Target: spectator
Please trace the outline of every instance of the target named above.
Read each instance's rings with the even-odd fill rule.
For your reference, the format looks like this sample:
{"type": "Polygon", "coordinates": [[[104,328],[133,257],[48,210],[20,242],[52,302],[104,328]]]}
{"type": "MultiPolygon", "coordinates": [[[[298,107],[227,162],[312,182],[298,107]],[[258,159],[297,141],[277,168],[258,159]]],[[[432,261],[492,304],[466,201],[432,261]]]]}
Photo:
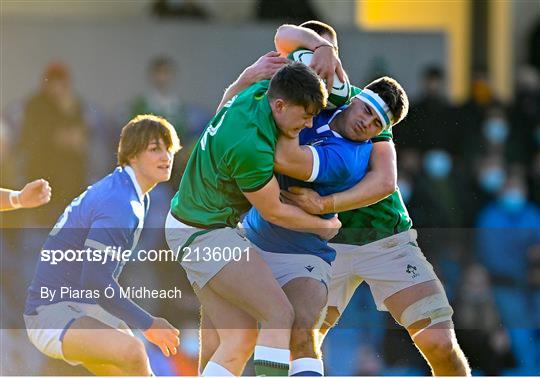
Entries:
{"type": "Polygon", "coordinates": [[[186,162],[185,158],[189,157],[192,144],[210,119],[210,114],[205,110],[192,104],[184,104],[176,88],[176,66],[174,61],[166,56],[158,56],[151,61],[148,68],[149,89],[140,95],[136,96],[130,103],[127,110],[120,117],[127,119],[139,114],[154,114],[166,118],[174,127],[181,140],[185,149],[182,154],[178,154],[175,159],[175,165],[170,183],[173,188],[177,187],[186,162]]]}
{"type": "Polygon", "coordinates": [[[499,376],[504,368],[514,367],[514,360],[510,348],[510,342],[507,331],[501,327],[498,313],[492,293],[488,274],[485,268],[478,264],[473,264],[466,269],[463,275],[462,282],[455,308],[457,309],[455,317],[457,336],[464,351],[467,355],[473,369],[481,369],[484,375],[499,376]]]}
{"type": "Polygon", "coordinates": [[[322,20],[317,14],[309,0],[258,0],[257,7],[257,18],[261,20],[279,20],[280,22],[295,23],[299,23],[308,20],[322,20]]]}
{"type": "Polygon", "coordinates": [[[540,139],[537,141],[535,136],[536,128],[540,123],[540,79],[539,75],[533,68],[525,66],[518,69],[517,73],[516,88],[516,92],[513,103],[510,108],[509,117],[512,126],[509,138],[509,143],[511,148],[508,157],[511,162],[528,165],[536,151],[538,151],[540,146],[540,139]]]}
{"type": "Polygon", "coordinates": [[[21,156],[24,160],[23,174],[28,182],[40,177],[46,178],[55,190],[55,194],[48,206],[32,211],[33,222],[44,227],[51,227],[68,203],[83,191],[87,183],[88,160],[90,144],[88,142],[90,132],[89,126],[84,117],[82,102],[73,89],[70,72],[63,63],[53,63],[48,66],[44,72],[42,85],[39,91],[28,100],[25,107],[19,143],[21,156]]]}
{"type": "Polygon", "coordinates": [[[154,14],[161,18],[188,18],[204,20],[208,19],[209,15],[207,9],[196,0],[155,0],[153,6],[152,10],[154,14]]]}
{"type": "Polygon", "coordinates": [[[418,201],[411,201],[411,206],[410,210],[414,217],[415,223],[415,227],[435,227],[439,228],[450,227],[459,227],[463,223],[460,202],[456,185],[459,185],[459,179],[452,170],[453,166],[453,162],[451,157],[446,151],[440,150],[431,150],[424,155],[423,166],[423,174],[416,180],[415,191],[418,201]]]}
{"type": "Polygon", "coordinates": [[[444,72],[439,66],[427,66],[423,72],[422,77],[422,92],[419,97],[412,105],[408,116],[405,120],[408,126],[396,128],[394,132],[396,141],[398,142],[400,148],[414,148],[422,152],[435,148],[441,148],[454,154],[458,143],[454,143],[459,131],[456,127],[454,116],[454,112],[445,93],[444,72]],[[444,134],[444,138],[440,137],[444,134]]]}
{"type": "Polygon", "coordinates": [[[469,195],[469,206],[464,206],[465,217],[466,221],[464,226],[471,227],[475,224],[478,215],[481,210],[485,208],[487,204],[492,202],[496,199],[506,180],[507,175],[503,158],[499,155],[493,154],[481,157],[476,165],[475,172],[471,180],[471,191],[469,195]]]}
{"type": "Polygon", "coordinates": [[[540,209],[535,205],[527,201],[527,191],[523,177],[518,172],[510,176],[495,202],[491,203],[480,213],[477,224],[479,228],[477,240],[477,251],[479,259],[487,268],[493,281],[495,299],[503,324],[509,328],[513,353],[516,357],[519,370],[513,375],[538,373],[533,370],[536,365],[535,349],[531,344],[535,334],[533,329],[538,313],[531,305],[531,300],[527,277],[528,271],[527,255],[530,248],[540,243],[540,209]]]}
{"type": "Polygon", "coordinates": [[[532,193],[532,200],[538,205],[540,205],[540,124],[536,129],[536,133],[538,146],[537,149],[538,151],[531,161],[530,178],[530,193],[532,193]]]}

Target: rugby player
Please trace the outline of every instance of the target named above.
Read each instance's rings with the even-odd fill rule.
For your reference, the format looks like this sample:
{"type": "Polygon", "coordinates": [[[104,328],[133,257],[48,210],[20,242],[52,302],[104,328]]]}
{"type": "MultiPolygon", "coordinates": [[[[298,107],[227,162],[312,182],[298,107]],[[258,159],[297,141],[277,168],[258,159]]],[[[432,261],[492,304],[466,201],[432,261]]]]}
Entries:
{"type": "MultiPolygon", "coordinates": [[[[281,173],[280,187],[287,188],[296,180],[307,181],[320,194],[336,193],[351,187],[365,175],[372,146],[369,140],[390,127],[390,123],[381,118],[377,112],[377,106],[387,107],[386,112],[396,114],[394,125],[404,118],[408,109],[408,102],[405,92],[395,80],[385,77],[371,83],[347,105],[333,110],[324,110],[314,118],[314,128],[301,131],[300,138],[279,138],[275,156],[275,171],[281,173]],[[390,109],[385,105],[383,98],[392,104],[390,109]]],[[[261,218],[256,209],[252,208],[243,221],[249,240],[258,247],[258,251],[267,263],[292,304],[295,312],[295,320],[290,343],[292,358],[290,375],[323,375],[323,365],[317,339],[318,323],[321,313],[326,306],[331,263],[335,258],[335,250],[307,230],[289,230],[272,224],[261,218]]],[[[259,77],[256,72],[265,73],[268,66],[276,65],[277,61],[274,53],[270,52],[246,69],[233,84],[236,88],[226,90],[224,101],[243,85],[250,85],[249,78],[259,77]]],[[[205,364],[217,344],[218,336],[211,328],[203,327],[201,341],[201,366],[205,364]]]]}
{"type": "Polygon", "coordinates": [[[0,211],[14,210],[20,208],[32,208],[41,206],[49,202],[51,197],[51,189],[48,182],[43,179],[39,179],[26,184],[20,191],[16,191],[3,188],[0,188],[0,211]]]}
{"type": "Polygon", "coordinates": [[[182,264],[208,318],[219,335],[219,345],[202,372],[204,376],[240,375],[254,348],[256,375],[287,375],[290,361],[289,342],[294,317],[293,308],[264,261],[250,246],[249,242],[237,228],[240,216],[253,205],[265,220],[285,228],[309,228],[325,239],[333,237],[341,226],[336,217],[326,219],[308,214],[296,207],[281,202],[279,185],[274,175],[274,154],[279,133],[294,139],[304,127],[312,127],[312,117],[326,106],[327,92],[322,82],[314,71],[299,62],[282,66],[270,80],[258,82],[227,101],[220,109],[201,136],[189,160],[177,193],[173,199],[166,225],[166,235],[170,248],[190,255],[189,260],[182,258],[182,264]],[[218,252],[226,249],[243,251],[239,261],[233,261],[218,252]],[[256,339],[256,346],[250,341],[256,339]]]}
{"type": "MultiPolygon", "coordinates": [[[[368,283],[379,310],[389,312],[399,324],[406,328],[411,338],[430,366],[434,375],[471,375],[468,363],[457,341],[453,327],[452,316],[453,312],[441,283],[421,251],[416,240],[417,235],[396,184],[397,178],[396,156],[391,128],[371,140],[374,144],[370,162],[370,169],[363,180],[352,188],[341,193],[321,196],[315,191],[305,188],[292,188],[284,196],[309,212],[315,214],[323,214],[333,211],[338,212],[344,227],[338,239],[346,244],[331,244],[338,254],[332,266],[332,276],[329,294],[327,315],[321,331],[323,335],[337,322],[358,286],[364,281],[368,283]],[[389,196],[378,203],[379,196],[389,196]]],[[[333,28],[321,22],[311,21],[300,26],[284,25],[279,28],[275,36],[276,46],[282,54],[287,54],[299,47],[312,48],[326,41],[337,47],[337,37],[333,28]]],[[[362,92],[357,88],[353,87],[353,95],[362,92]]],[[[333,62],[326,71],[333,73],[333,62]]]]}
{"type": "Polygon", "coordinates": [[[50,233],[38,262],[35,275],[28,290],[24,313],[24,318],[29,339],[41,352],[50,357],[63,360],[72,365],[81,365],[96,375],[128,375],[147,376],[152,375],[144,345],[131,331],[129,326],[140,329],[146,339],[159,347],[164,355],[176,354],[176,348],[179,344],[179,331],[164,319],[152,316],[128,298],[121,295],[118,278],[127,260],[112,252],[123,250],[133,250],[137,243],[149,204],[148,192],[159,183],[169,180],[174,155],[180,148],[179,140],[173,127],[163,118],[151,115],[139,115],[122,128],[118,149],[118,167],[110,174],[87,189],[67,207],[50,233]],[[82,259],[66,259],[54,262],[43,253],[47,251],[76,251],[91,250],[92,254],[81,254],[82,259]]]}

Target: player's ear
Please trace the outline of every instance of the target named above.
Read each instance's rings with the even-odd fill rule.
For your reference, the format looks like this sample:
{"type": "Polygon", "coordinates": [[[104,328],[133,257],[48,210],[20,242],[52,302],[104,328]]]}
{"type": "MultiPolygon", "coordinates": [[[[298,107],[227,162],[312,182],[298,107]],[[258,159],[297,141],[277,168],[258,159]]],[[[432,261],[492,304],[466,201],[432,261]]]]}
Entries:
{"type": "Polygon", "coordinates": [[[286,103],[283,99],[277,98],[279,99],[274,100],[274,108],[280,113],[284,111],[286,107],[286,103]]]}

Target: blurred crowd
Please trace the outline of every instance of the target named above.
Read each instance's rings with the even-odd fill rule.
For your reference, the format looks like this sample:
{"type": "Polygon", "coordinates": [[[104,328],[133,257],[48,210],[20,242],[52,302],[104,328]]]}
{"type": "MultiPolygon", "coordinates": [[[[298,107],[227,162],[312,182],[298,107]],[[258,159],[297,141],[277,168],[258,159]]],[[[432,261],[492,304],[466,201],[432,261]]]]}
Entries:
{"type": "MultiPolygon", "coordinates": [[[[452,104],[445,94],[445,72],[439,67],[425,67],[421,76],[423,92],[412,100],[408,118],[394,130],[399,169],[398,186],[419,234],[420,245],[442,280],[455,310],[454,319],[459,340],[476,373],[487,374],[536,375],[540,373],[540,195],[540,74],[534,68],[526,67],[518,70],[514,100],[510,103],[501,102],[495,95],[485,72],[475,72],[468,102],[452,104]]],[[[82,370],[41,356],[27,341],[22,322],[22,308],[40,245],[65,206],[90,184],[112,170],[115,165],[115,149],[121,127],[135,114],[150,113],[165,116],[175,127],[185,148],[177,155],[172,182],[161,184],[151,192],[151,207],[139,247],[146,249],[166,248],[162,230],[170,200],[176,189],[192,145],[214,112],[186,102],[175,82],[176,63],[164,55],[149,62],[147,91],[117,104],[114,114],[105,114],[100,105],[87,102],[72,80],[71,69],[61,62],[52,63],[45,68],[38,91],[3,109],[0,132],[2,187],[16,188],[33,179],[43,177],[50,182],[53,192],[52,201],[42,208],[2,214],[1,258],[0,299],[2,303],[2,372],[15,375],[84,374],[82,370]]],[[[325,346],[326,368],[329,375],[429,374],[427,368],[405,332],[399,329],[387,313],[377,312],[368,289],[363,285],[353,299],[339,326],[330,333],[325,346]]],[[[172,284],[184,288],[182,301],[144,301],[143,306],[150,311],[165,317],[182,329],[180,354],[172,359],[163,358],[157,349],[148,345],[154,371],[159,375],[195,375],[198,343],[198,303],[190,289],[183,272],[176,263],[134,263],[126,268],[124,283],[167,288],[172,284]]]]}

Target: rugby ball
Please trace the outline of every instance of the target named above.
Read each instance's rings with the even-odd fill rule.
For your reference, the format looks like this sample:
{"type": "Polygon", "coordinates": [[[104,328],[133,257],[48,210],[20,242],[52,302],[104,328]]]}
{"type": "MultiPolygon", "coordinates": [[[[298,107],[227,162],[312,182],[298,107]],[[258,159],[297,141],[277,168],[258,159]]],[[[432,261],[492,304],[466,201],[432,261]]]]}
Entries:
{"type": "MultiPolygon", "coordinates": [[[[341,81],[336,74],[334,77],[333,87],[329,94],[328,103],[327,108],[331,109],[337,107],[344,105],[349,99],[350,95],[350,84],[348,81],[344,82],[341,81]]],[[[306,49],[297,49],[287,56],[290,60],[303,63],[309,66],[311,62],[313,55],[313,51],[306,49]]]]}

